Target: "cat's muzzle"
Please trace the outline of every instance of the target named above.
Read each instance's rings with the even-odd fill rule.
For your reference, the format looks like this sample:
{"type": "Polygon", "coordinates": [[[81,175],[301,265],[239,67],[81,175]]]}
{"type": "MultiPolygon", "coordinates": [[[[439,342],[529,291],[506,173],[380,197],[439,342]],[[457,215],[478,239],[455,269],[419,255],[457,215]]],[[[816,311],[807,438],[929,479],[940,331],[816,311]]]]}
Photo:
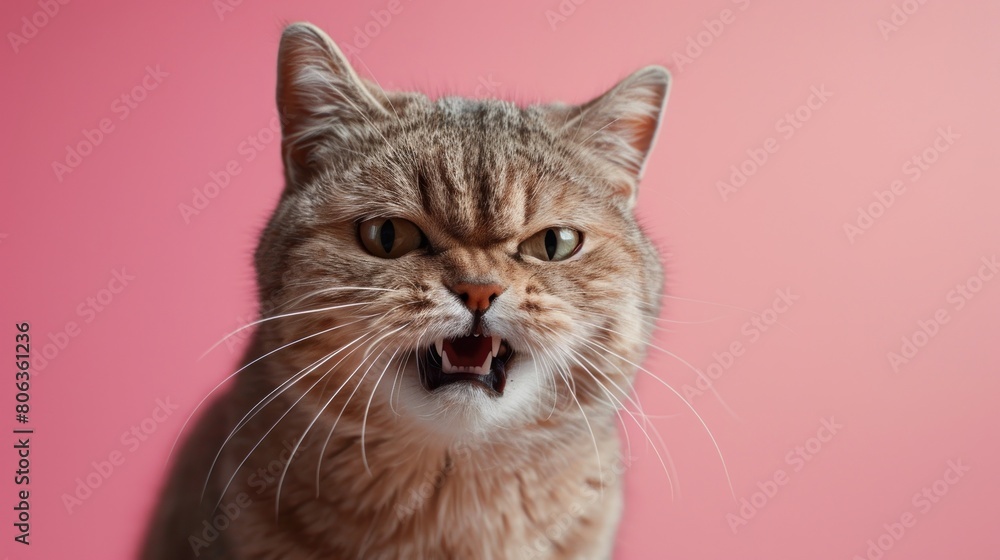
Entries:
{"type": "Polygon", "coordinates": [[[476,334],[448,339],[439,339],[429,348],[424,351],[418,352],[420,377],[425,387],[432,392],[444,386],[456,383],[469,383],[480,386],[496,396],[502,396],[507,380],[506,365],[514,353],[509,345],[502,337],[476,334]]]}

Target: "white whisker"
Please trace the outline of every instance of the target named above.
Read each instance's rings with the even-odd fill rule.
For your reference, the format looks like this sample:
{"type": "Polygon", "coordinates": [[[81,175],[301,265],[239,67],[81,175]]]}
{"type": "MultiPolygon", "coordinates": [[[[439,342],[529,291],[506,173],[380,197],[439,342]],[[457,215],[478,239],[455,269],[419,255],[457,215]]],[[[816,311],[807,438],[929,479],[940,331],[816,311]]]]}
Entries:
{"type": "MultiPolygon", "coordinates": [[[[329,405],[336,397],[337,395],[356,373],[365,363],[364,357],[361,362],[334,393],[319,409],[319,410],[296,443],[290,454],[290,458],[286,463],[282,472],[275,497],[275,513],[277,518],[280,505],[280,495],[282,484],[292,460],[307,435],[329,405]]],[[[382,334],[388,327],[384,327],[372,335],[374,340],[367,343],[368,348],[373,344],[377,344],[387,336],[399,331],[405,327],[400,327],[386,335],[382,334]]],[[[320,456],[325,453],[326,445],[324,444],[323,449],[320,456]]]]}
{"type": "MultiPolygon", "coordinates": [[[[728,308],[746,312],[758,317],[763,317],[760,312],[745,308],[721,303],[702,300],[671,295],[667,294],[663,294],[663,297],[685,301],[705,304],[728,308]]],[[[795,332],[794,331],[779,321],[775,320],[774,323],[791,332],[795,332]]]]}
{"type": "MultiPolygon", "coordinates": [[[[203,499],[214,468],[224,448],[240,429],[244,426],[266,406],[300,380],[303,379],[337,354],[345,350],[369,335],[366,333],[311,364],[284,382],[270,393],[250,411],[243,416],[227,437],[214,458],[207,475],[202,494],[203,499]]],[[[295,401],[289,408],[266,432],[238,466],[227,483],[225,489],[219,499],[220,504],[226,491],[239,470],[266,437],[303,397],[324,379],[337,364],[321,376],[305,391],[295,401]]],[[[354,352],[356,348],[344,356],[338,363],[354,352]]]]}
{"type": "MultiPolygon", "coordinates": [[[[672,459],[658,430],[643,410],[640,404],[626,392],[611,378],[582,354],[574,350],[569,343],[568,339],[551,329],[547,329],[550,333],[562,339],[574,360],[606,393],[618,403],[619,407],[629,415],[644,435],[648,443],[652,445],[653,450],[662,467],[670,485],[671,499],[675,499],[675,490],[673,480],[670,471],[675,469],[672,459]],[[636,407],[638,412],[645,422],[640,423],[636,416],[594,376],[594,372],[601,374],[613,387],[636,407]],[[670,464],[669,470],[656,445],[644,426],[649,426],[656,436],[670,464]],[[577,360],[577,356],[587,362],[593,368],[593,372],[577,360]]],[[[602,359],[617,369],[622,376],[626,375],[619,367],[602,355],[602,359]]],[[[629,442],[628,453],[631,457],[631,446],[629,442]]],[[[626,439],[628,443],[629,436],[626,428],[626,439]]],[[[625,424],[620,414],[619,419],[625,424]]]]}
{"type": "Polygon", "coordinates": [[[242,331],[262,323],[278,319],[296,316],[323,312],[340,309],[367,305],[371,305],[373,302],[358,302],[327,307],[300,311],[262,318],[247,324],[229,333],[202,354],[198,359],[201,360],[226,340],[242,331]]]}
{"type": "Polygon", "coordinates": [[[340,325],[306,336],[286,344],[268,352],[249,362],[222,380],[206,394],[191,412],[183,424],[171,447],[167,460],[168,463],[178,442],[190,420],[211,395],[226,383],[238,374],[259,361],[283,349],[308,339],[325,334],[331,331],[352,324],[351,323],[340,325]]]}
{"type": "Polygon", "coordinates": [[[734,490],[728,468],[721,450],[716,439],[702,417],[693,406],[673,387],[641,366],[621,356],[604,346],[598,343],[589,341],[584,338],[570,332],[570,334],[585,344],[597,347],[644,372],[651,376],[665,386],[681,400],[692,412],[701,424],[710,438],[714,446],[722,464],[733,499],[736,499],[734,490]]]}
{"type": "MultiPolygon", "coordinates": [[[[609,332],[614,333],[630,341],[639,343],[664,353],[680,362],[703,378],[708,379],[702,371],[679,356],[650,342],[644,342],[637,338],[631,337],[623,333],[607,327],[583,321],[578,321],[579,323],[593,327],[597,329],[609,332]]],[[[730,415],[735,419],[742,422],[740,418],[729,406],[716,390],[713,384],[709,383],[709,389],[713,394],[717,400],[730,415]]]]}

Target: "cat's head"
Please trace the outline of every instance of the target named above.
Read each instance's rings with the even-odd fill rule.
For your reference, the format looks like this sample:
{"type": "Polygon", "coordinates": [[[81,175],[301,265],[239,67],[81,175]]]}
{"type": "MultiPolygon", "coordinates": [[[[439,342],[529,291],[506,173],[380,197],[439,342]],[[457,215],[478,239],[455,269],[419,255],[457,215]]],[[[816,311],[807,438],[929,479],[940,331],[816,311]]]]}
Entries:
{"type": "Polygon", "coordinates": [[[662,278],[657,252],[636,224],[633,208],[646,157],[653,144],[670,82],[668,72],[656,66],[639,70],[593,101],[577,106],[554,104],[520,107],[510,102],[449,97],[433,100],[421,94],[388,92],[357,75],[343,54],[323,32],[308,24],[295,24],[285,29],[279,53],[277,99],[282,124],[286,187],[255,257],[266,315],[289,315],[262,323],[264,339],[280,351],[283,373],[316,403],[335,416],[351,395],[374,418],[395,418],[437,434],[488,433],[551,421],[554,415],[611,410],[624,404],[658,310],[662,278]]]}

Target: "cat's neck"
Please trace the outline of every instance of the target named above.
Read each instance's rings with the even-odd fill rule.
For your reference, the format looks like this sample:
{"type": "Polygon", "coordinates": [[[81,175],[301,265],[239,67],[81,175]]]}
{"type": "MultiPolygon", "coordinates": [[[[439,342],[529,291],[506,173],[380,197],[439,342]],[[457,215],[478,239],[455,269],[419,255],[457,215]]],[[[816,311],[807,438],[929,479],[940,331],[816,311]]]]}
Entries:
{"type": "MultiPolygon", "coordinates": [[[[296,529],[287,537],[296,542],[325,542],[331,552],[349,557],[550,558],[540,552],[584,546],[591,540],[609,539],[615,525],[596,521],[607,518],[616,519],[620,501],[620,476],[622,469],[613,422],[597,428],[593,440],[588,430],[568,429],[558,441],[532,442],[527,435],[520,445],[468,439],[447,446],[432,440],[422,441],[403,430],[393,438],[366,437],[363,455],[359,433],[334,435],[327,445],[317,492],[316,469],[321,438],[310,442],[308,449],[291,464],[280,495],[280,515],[297,519],[287,525],[296,529]],[[409,550],[395,548],[402,543],[423,543],[409,550]]],[[[272,519],[277,494],[269,492],[265,509],[268,520],[272,519]]]]}
{"type": "MultiPolygon", "coordinates": [[[[613,413],[594,413],[585,423],[579,413],[554,413],[537,424],[463,437],[440,437],[411,419],[384,411],[373,415],[349,407],[333,428],[331,415],[316,415],[315,407],[290,407],[295,397],[288,395],[264,410],[229,447],[228,470],[249,454],[227,495],[249,494],[253,504],[246,513],[248,526],[272,527],[277,513],[283,533],[267,537],[285,539],[293,549],[304,542],[338,557],[550,558],[545,555],[533,556],[524,551],[572,548],[610,539],[620,503],[620,475],[623,469],[613,413]],[[396,548],[402,543],[415,547],[407,550],[396,548]]],[[[248,375],[237,385],[231,410],[234,423],[272,389],[260,380],[273,378],[248,375]]],[[[245,534],[250,547],[257,537],[252,530],[245,534]]],[[[364,398],[351,406],[364,407],[364,398]]]]}

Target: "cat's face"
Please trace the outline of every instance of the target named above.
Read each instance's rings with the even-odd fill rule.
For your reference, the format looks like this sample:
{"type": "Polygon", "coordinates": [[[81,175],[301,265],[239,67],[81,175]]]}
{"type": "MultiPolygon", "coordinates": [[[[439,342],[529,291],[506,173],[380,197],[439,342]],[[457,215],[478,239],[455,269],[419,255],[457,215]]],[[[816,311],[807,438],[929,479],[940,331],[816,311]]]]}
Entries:
{"type": "Polygon", "coordinates": [[[258,249],[257,264],[263,300],[277,307],[268,314],[296,313],[264,324],[274,348],[294,342],[294,352],[283,353],[287,371],[313,402],[335,417],[351,396],[373,418],[399,417],[441,434],[481,433],[541,423],[557,414],[623,406],[658,308],[662,274],[656,252],[636,224],[631,208],[645,157],[652,144],[667,88],[667,73],[654,67],[635,73],[604,96],[581,107],[553,105],[520,108],[508,102],[449,98],[433,101],[419,94],[388,93],[358,78],[335,46],[317,28],[296,24],[284,32],[279,62],[278,106],[282,114],[287,187],[258,249]]]}

